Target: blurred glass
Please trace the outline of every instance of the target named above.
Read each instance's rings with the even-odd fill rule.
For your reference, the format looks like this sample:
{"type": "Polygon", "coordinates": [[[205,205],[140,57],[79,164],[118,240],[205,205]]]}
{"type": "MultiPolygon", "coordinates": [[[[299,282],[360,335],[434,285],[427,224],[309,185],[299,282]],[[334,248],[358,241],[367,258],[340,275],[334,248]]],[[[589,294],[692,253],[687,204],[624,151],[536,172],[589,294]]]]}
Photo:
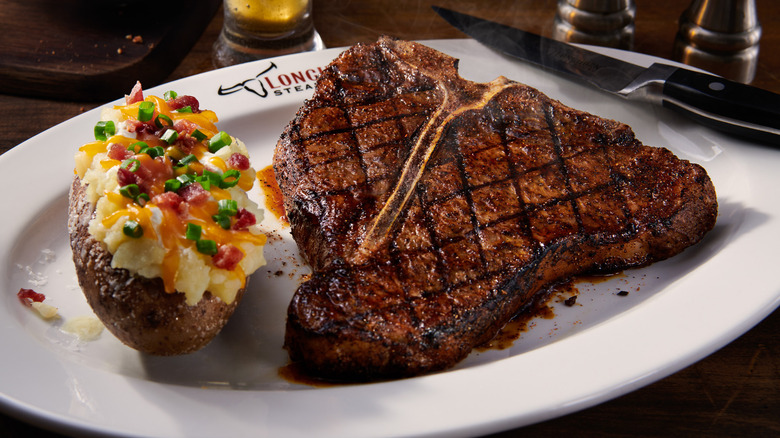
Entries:
{"type": "Polygon", "coordinates": [[[301,52],[319,50],[324,48],[321,38],[314,28],[311,12],[312,8],[312,0],[224,0],[224,22],[222,30],[214,46],[213,59],[215,66],[222,67],[265,58],[301,52]]]}

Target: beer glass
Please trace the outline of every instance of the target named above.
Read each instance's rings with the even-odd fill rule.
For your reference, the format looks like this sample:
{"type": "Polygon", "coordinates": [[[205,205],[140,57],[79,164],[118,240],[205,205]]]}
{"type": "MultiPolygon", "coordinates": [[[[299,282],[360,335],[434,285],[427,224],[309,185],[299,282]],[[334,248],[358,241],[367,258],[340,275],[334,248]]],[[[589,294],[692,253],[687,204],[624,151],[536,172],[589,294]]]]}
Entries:
{"type": "Polygon", "coordinates": [[[224,0],[224,24],[219,37],[214,45],[213,60],[215,66],[221,67],[269,57],[301,52],[319,50],[324,47],[321,38],[314,28],[311,12],[312,0],[224,0]]]}

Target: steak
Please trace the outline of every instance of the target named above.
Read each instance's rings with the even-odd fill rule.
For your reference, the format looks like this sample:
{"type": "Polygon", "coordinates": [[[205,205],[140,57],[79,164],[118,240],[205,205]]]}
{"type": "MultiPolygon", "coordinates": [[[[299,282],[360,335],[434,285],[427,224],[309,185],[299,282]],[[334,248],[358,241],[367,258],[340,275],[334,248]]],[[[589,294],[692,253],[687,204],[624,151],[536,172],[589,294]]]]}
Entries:
{"type": "Polygon", "coordinates": [[[465,358],[474,347],[488,341],[522,308],[553,285],[579,274],[614,272],[671,257],[701,239],[716,223],[717,203],[713,185],[703,167],[678,158],[666,149],[641,145],[627,125],[572,109],[525,85],[501,77],[489,83],[474,83],[458,76],[456,59],[422,45],[383,37],[373,44],[360,44],[345,51],[324,70],[314,92],[282,134],[274,153],[274,166],[293,236],[314,274],[296,290],[288,309],[285,346],[291,358],[312,375],[330,379],[367,380],[407,377],[445,369],[465,358]]]}

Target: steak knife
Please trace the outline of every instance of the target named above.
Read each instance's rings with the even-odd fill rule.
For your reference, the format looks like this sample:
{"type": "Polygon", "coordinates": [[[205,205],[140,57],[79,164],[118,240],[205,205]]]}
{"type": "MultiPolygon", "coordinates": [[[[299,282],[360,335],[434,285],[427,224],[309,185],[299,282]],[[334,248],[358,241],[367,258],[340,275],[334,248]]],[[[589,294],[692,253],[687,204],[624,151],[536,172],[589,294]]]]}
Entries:
{"type": "Polygon", "coordinates": [[[624,98],[655,103],[678,112],[708,127],[780,147],[780,95],[758,88],[728,80],[718,76],[662,63],[655,63],[647,68],[572,45],[490,21],[433,5],[434,10],[449,23],[482,44],[506,55],[524,60],[579,81],[583,81],[599,89],[624,98]]]}

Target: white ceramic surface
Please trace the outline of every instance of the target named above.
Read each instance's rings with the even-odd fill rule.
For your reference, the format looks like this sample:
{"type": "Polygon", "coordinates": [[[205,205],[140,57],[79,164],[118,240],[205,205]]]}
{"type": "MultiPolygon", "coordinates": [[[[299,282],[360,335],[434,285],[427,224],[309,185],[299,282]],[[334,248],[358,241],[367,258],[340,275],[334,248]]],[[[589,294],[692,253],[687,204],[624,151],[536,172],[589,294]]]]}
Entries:
{"type": "MultiPolygon", "coordinates": [[[[461,74],[472,80],[487,81],[501,75],[529,84],[570,106],[630,124],[645,144],[669,147],[681,157],[704,165],[715,183],[721,208],[717,226],[704,240],[678,257],[595,284],[580,283],[576,306],[555,306],[555,319],[537,319],[511,348],[475,353],[452,370],[419,378],[359,385],[314,388],[280,379],[277,370],[287,362],[282,346],[286,305],[306,271],[287,230],[270,217],[262,225],[275,236],[267,248],[268,265],[254,275],[244,302],[220,336],[201,352],[181,358],[151,358],[127,348],[105,331],[97,341],[81,342],[61,330],[62,320],[91,313],[77,285],[67,238],[67,189],[73,174],[73,154],[81,144],[90,141],[99,108],[43,132],[0,156],[0,202],[5,206],[0,221],[0,332],[0,409],[61,432],[154,437],[401,436],[470,436],[503,430],[559,416],[618,396],[669,375],[725,345],[768,315],[780,303],[780,255],[775,246],[780,240],[780,152],[738,140],[688,122],[663,109],[620,100],[493,53],[471,40],[439,40],[426,43],[461,59],[461,74]],[[60,322],[45,322],[19,303],[15,294],[22,286],[44,293],[62,315],[60,322]]],[[[333,49],[242,65],[198,75],[146,91],[160,95],[168,89],[198,97],[202,107],[217,111],[221,128],[246,141],[256,170],[270,165],[276,138],[312,89],[317,71],[341,51],[333,49]]],[[[631,53],[597,49],[647,66],[656,59],[631,53]]]]}

